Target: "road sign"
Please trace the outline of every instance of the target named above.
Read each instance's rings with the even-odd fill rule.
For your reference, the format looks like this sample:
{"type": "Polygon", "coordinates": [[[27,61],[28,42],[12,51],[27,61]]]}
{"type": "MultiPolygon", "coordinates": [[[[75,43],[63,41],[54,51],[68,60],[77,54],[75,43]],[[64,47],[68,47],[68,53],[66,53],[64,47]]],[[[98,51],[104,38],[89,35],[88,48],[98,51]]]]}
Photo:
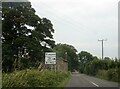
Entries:
{"type": "Polygon", "coordinates": [[[45,64],[56,64],[56,53],[54,52],[46,52],[45,55],[45,64]]]}

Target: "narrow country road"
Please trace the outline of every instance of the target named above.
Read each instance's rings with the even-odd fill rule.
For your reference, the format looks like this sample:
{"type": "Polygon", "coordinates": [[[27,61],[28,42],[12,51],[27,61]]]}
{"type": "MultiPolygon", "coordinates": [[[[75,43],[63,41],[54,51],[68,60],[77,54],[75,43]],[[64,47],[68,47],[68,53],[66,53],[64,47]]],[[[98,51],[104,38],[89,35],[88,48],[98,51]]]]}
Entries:
{"type": "Polygon", "coordinates": [[[112,82],[108,81],[93,77],[83,74],[75,73],[73,74],[72,74],[71,78],[66,86],[67,87],[118,87],[118,83],[114,82],[112,82]]]}

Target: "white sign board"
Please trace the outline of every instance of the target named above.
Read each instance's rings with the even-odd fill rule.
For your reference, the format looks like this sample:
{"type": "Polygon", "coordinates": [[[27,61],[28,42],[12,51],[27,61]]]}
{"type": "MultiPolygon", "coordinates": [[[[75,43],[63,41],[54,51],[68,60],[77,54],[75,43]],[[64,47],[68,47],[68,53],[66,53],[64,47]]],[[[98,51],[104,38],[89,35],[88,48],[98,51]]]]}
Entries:
{"type": "Polygon", "coordinates": [[[45,55],[45,64],[56,64],[56,53],[54,52],[46,52],[45,55]]]}

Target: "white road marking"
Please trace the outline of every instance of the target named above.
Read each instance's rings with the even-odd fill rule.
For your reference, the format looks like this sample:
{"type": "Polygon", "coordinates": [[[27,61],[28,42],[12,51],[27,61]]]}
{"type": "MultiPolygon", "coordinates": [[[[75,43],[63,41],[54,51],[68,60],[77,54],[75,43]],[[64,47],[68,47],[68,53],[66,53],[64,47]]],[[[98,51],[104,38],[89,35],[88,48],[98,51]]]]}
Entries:
{"type": "Polygon", "coordinates": [[[98,87],[100,86],[95,83],[85,78],[83,79],[85,79],[97,87],[98,87]]]}
{"type": "Polygon", "coordinates": [[[90,81],[92,84],[98,87],[100,86],[94,83],[95,82],[90,81]]]}

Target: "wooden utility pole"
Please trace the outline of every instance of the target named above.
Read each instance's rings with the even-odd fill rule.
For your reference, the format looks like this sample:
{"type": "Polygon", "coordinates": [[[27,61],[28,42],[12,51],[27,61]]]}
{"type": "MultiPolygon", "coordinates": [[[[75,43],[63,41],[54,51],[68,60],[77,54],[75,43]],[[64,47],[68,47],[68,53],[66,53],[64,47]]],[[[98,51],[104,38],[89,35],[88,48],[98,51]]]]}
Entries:
{"type": "Polygon", "coordinates": [[[106,40],[102,39],[97,41],[101,41],[102,43],[102,59],[104,59],[104,54],[103,45],[103,41],[107,41],[107,38],[106,40]]]}

